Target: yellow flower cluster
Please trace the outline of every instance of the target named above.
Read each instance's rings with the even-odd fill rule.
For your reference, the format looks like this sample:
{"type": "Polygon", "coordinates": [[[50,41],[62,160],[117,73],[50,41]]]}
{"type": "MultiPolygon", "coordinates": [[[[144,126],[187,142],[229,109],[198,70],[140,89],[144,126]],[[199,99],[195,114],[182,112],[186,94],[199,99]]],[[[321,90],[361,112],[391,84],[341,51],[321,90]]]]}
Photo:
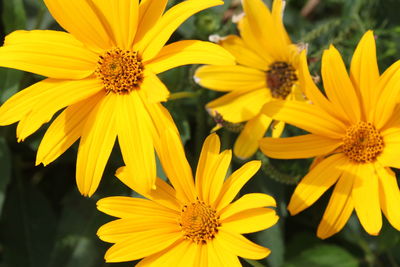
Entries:
{"type": "Polygon", "coordinates": [[[136,266],[242,266],[237,256],[249,259],[262,259],[271,252],[245,238],[243,234],[261,231],[274,225],[278,219],[275,200],[266,194],[252,193],[234,199],[243,186],[260,169],[261,161],[249,161],[226,178],[232,157],[231,150],[220,151],[220,139],[213,133],[204,142],[194,179],[174,122],[168,111],[161,103],[167,101],[170,92],[156,75],[173,68],[189,64],[206,64],[195,71],[194,79],[203,87],[228,93],[206,105],[207,109],[221,127],[231,127],[240,132],[232,151],[240,159],[248,159],[259,149],[268,156],[281,159],[316,158],[308,174],[301,180],[291,198],[288,209],[292,216],[309,207],[332,186],[334,190],[316,234],[325,239],[341,230],[354,210],[365,230],[372,235],[378,235],[382,225],[381,210],[393,227],[400,230],[400,193],[396,177],[390,167],[400,168],[400,121],[398,100],[400,93],[400,62],[395,63],[380,76],[377,64],[375,42],[372,31],[366,32],[354,52],[349,75],[339,52],[332,46],[323,53],[321,70],[325,96],[316,86],[308,70],[305,45],[292,44],[282,22],[285,1],[274,0],[271,12],[261,0],[242,0],[243,12],[238,21],[240,36],[232,35],[217,38],[218,44],[193,40],[180,41],[166,44],[172,34],[187,18],[204,9],[224,3],[219,0],[186,0],[165,11],[168,0],[43,0],[50,12],[65,32],[45,30],[16,31],[7,36],[0,50],[0,66],[22,70],[48,77],[14,95],[0,107],[0,126],[18,122],[17,139],[22,141],[36,131],[62,109],[45,133],[38,149],[36,163],[46,165],[54,161],[79,139],[76,172],[76,183],[82,195],[90,197],[95,193],[117,138],[125,166],[118,169],[116,175],[122,182],[146,198],[110,197],[98,201],[98,209],[118,219],[103,225],[98,231],[99,238],[114,245],[104,255],[107,262],[141,260],[136,266]],[[310,133],[301,136],[280,138],[286,122],[310,133]],[[170,183],[156,177],[156,153],[170,183]],[[272,137],[264,137],[270,128],[272,137]]]}

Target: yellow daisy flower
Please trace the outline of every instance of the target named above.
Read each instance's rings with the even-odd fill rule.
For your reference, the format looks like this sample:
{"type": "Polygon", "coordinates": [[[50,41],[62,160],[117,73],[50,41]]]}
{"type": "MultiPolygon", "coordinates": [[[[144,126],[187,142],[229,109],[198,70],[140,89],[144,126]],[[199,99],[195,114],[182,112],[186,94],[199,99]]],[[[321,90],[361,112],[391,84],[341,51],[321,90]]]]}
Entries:
{"type": "Polygon", "coordinates": [[[142,186],[148,190],[154,185],[156,174],[154,148],[159,149],[160,143],[158,133],[168,127],[175,127],[169,113],[159,102],[166,101],[169,95],[168,90],[156,75],[167,70],[178,66],[195,63],[214,64],[233,64],[233,57],[219,46],[206,42],[189,40],[177,42],[164,46],[171,35],[182,22],[195,13],[209,7],[222,4],[220,0],[187,0],[164,12],[168,0],[142,0],[139,5],[139,0],[45,0],[46,5],[52,15],[67,32],[44,30],[16,31],[7,36],[3,47],[0,48],[0,66],[18,69],[50,77],[23,90],[12,97],[0,108],[0,125],[8,125],[19,121],[17,132],[18,141],[22,141],[51,119],[54,114],[61,109],[66,108],[54,121],[47,131],[38,149],[36,164],[49,164],[57,158],[77,140],[81,138],[78,152],[76,177],[79,190],[82,194],[91,196],[97,188],[117,136],[125,163],[136,170],[135,178],[141,181],[142,186]]]}
{"type": "Polygon", "coordinates": [[[103,241],[115,243],[105,254],[106,262],[116,262],[129,261],[145,258],[135,266],[241,266],[237,256],[250,259],[260,259],[269,255],[270,250],[254,243],[241,235],[263,230],[275,224],[278,219],[274,209],[268,208],[276,206],[275,200],[266,194],[256,193],[247,194],[231,203],[244,184],[260,169],[260,161],[252,161],[247,163],[233,173],[224,181],[232,157],[230,149],[220,153],[220,140],[216,134],[212,134],[206,139],[201,152],[196,174],[196,182],[194,182],[190,166],[185,157],[184,151],[178,135],[170,130],[161,136],[162,142],[168,144],[160,155],[165,172],[173,187],[158,178],[156,182],[157,188],[149,193],[138,191],[134,180],[130,179],[130,172],[124,166],[117,171],[117,176],[121,181],[147,198],[117,197],[110,197],[99,200],[97,204],[99,210],[112,216],[119,218],[102,226],[97,234],[103,241]]]}
{"type": "MultiPolygon", "coordinates": [[[[228,128],[234,124],[246,122],[244,127],[234,129],[241,131],[239,136],[234,145],[234,154],[240,158],[247,158],[253,155],[258,149],[258,142],[265,134],[272,121],[271,118],[259,112],[265,104],[277,99],[292,100],[304,100],[300,85],[298,72],[300,65],[300,47],[292,44],[282,22],[284,4],[283,0],[274,0],[271,13],[262,0],[242,0],[244,13],[238,24],[241,37],[230,35],[219,40],[219,44],[234,55],[238,64],[233,66],[202,66],[195,72],[195,80],[202,86],[214,90],[229,93],[209,103],[207,107],[212,116],[216,117],[216,122],[228,128]]],[[[272,137],[279,137],[284,129],[284,122],[274,121],[272,125],[272,137]]]]}
{"type": "Polygon", "coordinates": [[[333,192],[316,234],[321,238],[327,238],[341,230],[354,210],[365,230],[372,235],[378,235],[382,225],[381,209],[388,220],[396,229],[400,230],[400,193],[396,177],[390,167],[400,168],[400,125],[399,106],[395,106],[400,87],[400,61],[392,65],[380,76],[377,64],[375,42],[372,30],[368,31],[362,38],[355,51],[352,59],[349,77],[339,52],[332,46],[324,52],[322,60],[322,77],[327,98],[322,94],[312,81],[307,70],[301,74],[307,79],[306,94],[313,104],[277,101],[265,107],[264,111],[268,115],[296,126],[311,133],[306,135],[286,138],[265,138],[260,143],[261,150],[267,155],[274,158],[287,159],[317,157],[309,172],[300,182],[291,198],[288,209],[293,216],[311,205],[328,189],[334,185],[333,192]]]}

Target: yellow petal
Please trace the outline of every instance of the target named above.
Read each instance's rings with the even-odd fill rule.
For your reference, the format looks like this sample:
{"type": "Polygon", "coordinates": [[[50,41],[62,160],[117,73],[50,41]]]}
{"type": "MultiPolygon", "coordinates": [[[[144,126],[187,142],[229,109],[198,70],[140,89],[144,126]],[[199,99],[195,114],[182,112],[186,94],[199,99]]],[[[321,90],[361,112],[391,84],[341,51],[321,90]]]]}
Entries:
{"type": "Polygon", "coordinates": [[[282,134],[284,130],[285,124],[285,122],[281,121],[274,121],[271,125],[272,133],[272,137],[275,138],[279,138],[282,134]]]}
{"type": "Polygon", "coordinates": [[[0,48],[0,66],[4,67],[13,68],[53,78],[62,79],[79,79],[87,77],[94,72],[98,59],[97,55],[86,48],[70,34],[63,32],[44,30],[36,30],[32,31],[16,31],[7,36],[5,40],[4,46],[0,48]]]}
{"type": "Polygon", "coordinates": [[[345,170],[343,166],[348,162],[347,158],[342,154],[335,154],[323,160],[314,167],[301,181],[296,188],[290,200],[288,207],[289,212],[293,215],[295,215],[300,212],[312,205],[315,201],[319,199],[323,193],[324,193],[333,185],[337,182],[339,178],[345,170]]]}
{"type": "Polygon", "coordinates": [[[353,168],[351,175],[353,175],[354,182],[353,186],[352,197],[354,201],[355,210],[362,226],[369,234],[374,235],[378,235],[381,229],[382,225],[382,217],[380,208],[379,191],[378,177],[375,172],[374,168],[372,164],[363,164],[353,168]]]}
{"type": "Polygon", "coordinates": [[[280,120],[293,125],[314,134],[336,139],[342,138],[346,130],[346,126],[342,122],[326,113],[326,112],[315,105],[308,104],[297,101],[275,101],[264,105],[262,112],[276,120],[280,120]]]}
{"type": "Polygon", "coordinates": [[[213,173],[211,172],[213,167],[218,160],[220,149],[220,140],[217,134],[214,133],[209,135],[206,139],[203,144],[198,163],[196,171],[196,176],[195,174],[196,180],[195,185],[198,196],[203,196],[209,192],[202,192],[205,182],[212,178],[213,173]]]}
{"type": "Polygon", "coordinates": [[[139,267],[164,266],[174,266],[178,267],[195,266],[196,261],[194,260],[197,255],[199,246],[192,243],[192,242],[185,240],[182,241],[179,241],[170,247],[163,250],[150,256],[145,258],[136,265],[134,266],[139,267]]]}
{"type": "Polygon", "coordinates": [[[127,218],[136,219],[140,217],[161,217],[168,221],[175,219],[180,214],[176,211],[172,210],[157,203],[153,201],[141,198],[126,197],[120,196],[114,197],[109,197],[101,199],[96,203],[97,209],[111,216],[121,218],[127,218]]]}
{"type": "Polygon", "coordinates": [[[138,9],[139,1],[125,0],[115,0],[111,1],[107,0],[98,0],[94,2],[98,8],[98,17],[102,16],[105,20],[109,30],[110,36],[112,36],[114,41],[113,43],[120,48],[125,49],[131,49],[135,36],[138,25],[138,9]]]}
{"type": "Polygon", "coordinates": [[[272,99],[270,92],[265,88],[254,90],[239,90],[231,92],[215,100],[208,103],[206,107],[211,110],[211,113],[214,114],[217,112],[222,115],[223,119],[230,122],[237,123],[249,120],[253,118],[260,113],[264,104],[268,102],[272,99]]]}
{"type": "Polygon", "coordinates": [[[204,66],[197,69],[194,76],[197,83],[206,88],[218,91],[237,91],[261,89],[267,91],[266,86],[266,76],[265,72],[255,69],[243,66],[237,65],[235,66],[204,66]]]}
{"type": "Polygon", "coordinates": [[[251,68],[256,68],[260,70],[266,71],[269,67],[269,62],[266,61],[253,50],[249,47],[247,45],[243,40],[243,39],[235,35],[230,35],[223,38],[217,43],[219,44],[233,55],[238,63],[242,65],[247,66],[251,68]]]}
{"type": "Polygon", "coordinates": [[[152,0],[141,0],[139,6],[139,15],[138,24],[139,26],[137,30],[134,43],[138,43],[143,37],[158,21],[162,15],[166,7],[168,0],[160,0],[156,1],[152,0]]]}
{"type": "Polygon", "coordinates": [[[272,10],[272,17],[275,24],[275,27],[281,35],[280,38],[282,38],[283,42],[287,44],[291,44],[291,41],[289,36],[287,33],[283,24],[283,15],[286,2],[285,0],[275,0],[277,1],[273,1],[272,10]]]}
{"type": "Polygon", "coordinates": [[[375,164],[375,170],[379,178],[379,198],[381,207],[386,217],[392,226],[399,230],[400,230],[400,215],[399,211],[400,199],[400,193],[398,184],[395,173],[388,168],[384,168],[378,164],[375,164]]]}
{"type": "Polygon", "coordinates": [[[146,61],[151,59],[155,57],[160,51],[175,30],[188,18],[194,14],[204,9],[214,6],[223,4],[223,2],[218,0],[204,0],[202,1],[185,1],[178,4],[169,9],[158,21],[152,28],[143,38],[137,46],[137,50],[143,51],[143,60],[146,61]]]}
{"type": "Polygon", "coordinates": [[[222,187],[229,168],[232,157],[232,153],[231,150],[226,150],[219,154],[213,166],[208,166],[212,169],[204,170],[210,174],[204,177],[203,178],[203,183],[201,184],[202,200],[212,205],[218,197],[220,193],[222,187]]]}
{"type": "Polygon", "coordinates": [[[272,119],[263,114],[260,114],[255,117],[247,122],[244,128],[239,135],[234,145],[234,153],[237,157],[242,159],[246,159],[252,156],[257,150],[259,146],[259,141],[265,134],[272,120],[272,119]]]}
{"type": "Polygon", "coordinates": [[[160,136],[165,130],[169,128],[178,133],[178,129],[177,129],[173,120],[167,109],[160,103],[148,103],[148,101],[144,101],[145,106],[152,120],[153,125],[152,130],[153,140],[155,148],[158,154],[160,154],[161,144],[160,136]]]}
{"type": "MultiPolygon", "coordinates": [[[[367,31],[363,36],[358,45],[352,57],[350,75],[351,73],[351,79],[358,94],[362,96],[362,100],[364,111],[369,114],[373,109],[372,103],[377,96],[378,90],[377,92],[376,87],[379,77],[379,71],[377,63],[376,52],[376,48],[374,36],[372,31],[367,31]]],[[[367,119],[371,117],[371,115],[367,115],[367,119]]]]}
{"type": "Polygon", "coordinates": [[[375,109],[374,116],[371,118],[376,128],[379,129],[385,125],[391,118],[396,107],[397,103],[398,96],[400,95],[400,61],[398,61],[391,65],[381,76],[375,89],[380,94],[374,99],[373,106],[375,109]]]}
{"type": "Polygon", "coordinates": [[[337,109],[342,109],[348,118],[353,123],[357,123],[361,117],[361,106],[355,90],[351,81],[347,73],[345,65],[339,52],[331,45],[329,49],[324,51],[322,61],[321,70],[325,91],[330,101],[334,104],[337,109]]]}
{"type": "Polygon", "coordinates": [[[208,242],[206,246],[205,247],[207,251],[207,265],[203,265],[206,266],[210,266],[208,267],[215,266],[224,266],[224,262],[221,261],[221,257],[220,256],[215,249],[214,245],[214,242],[208,242]]]}
{"type": "Polygon", "coordinates": [[[174,187],[177,192],[177,197],[184,200],[186,202],[192,202],[196,200],[196,195],[194,181],[191,168],[186,158],[183,146],[181,142],[179,134],[172,130],[167,128],[161,136],[161,150],[159,156],[161,162],[164,170],[169,180],[174,187]]]}
{"type": "Polygon", "coordinates": [[[135,172],[125,166],[117,169],[115,176],[122,182],[130,188],[134,190],[143,196],[149,199],[154,201],[160,205],[176,211],[181,211],[182,204],[177,200],[176,195],[176,191],[168,184],[160,178],[156,178],[155,189],[148,191],[141,191],[143,186],[136,185],[141,182],[135,179],[135,172]]]}
{"type": "Polygon", "coordinates": [[[158,228],[148,231],[135,233],[112,246],[110,249],[108,249],[105,255],[106,262],[116,262],[131,261],[143,258],[151,255],[163,250],[167,248],[173,244],[178,240],[182,238],[180,231],[172,231],[168,228],[158,228]]]}
{"type": "Polygon", "coordinates": [[[104,92],[99,92],[99,93],[87,99],[68,107],[55,119],[47,130],[39,146],[36,159],[36,166],[41,163],[45,166],[49,164],[56,159],[68,149],[82,134],[82,130],[86,122],[86,119],[94,107],[104,96],[104,92]]]}
{"type": "Polygon", "coordinates": [[[143,83],[140,86],[140,90],[145,94],[145,98],[148,102],[153,103],[163,102],[167,101],[170,94],[170,93],[168,89],[165,85],[156,75],[149,71],[145,71],[143,83]]]}
{"type": "Polygon", "coordinates": [[[234,65],[234,59],[232,55],[220,46],[209,42],[190,40],[185,40],[183,41],[178,41],[163,47],[155,58],[148,62],[145,62],[146,66],[151,69],[154,73],[160,73],[176,67],[191,64],[202,64],[225,65],[234,65]]]}
{"type": "Polygon", "coordinates": [[[138,216],[135,218],[126,218],[115,220],[106,224],[102,226],[98,229],[97,234],[101,240],[111,243],[115,243],[119,242],[124,239],[130,238],[134,233],[149,231],[156,229],[167,229],[178,232],[182,229],[180,227],[176,222],[176,217],[172,219],[169,219],[162,216],[138,216]]]}
{"type": "Polygon", "coordinates": [[[119,97],[113,94],[109,94],[99,102],[88,116],[87,121],[82,131],[82,135],[78,150],[76,176],[77,183],[79,191],[85,196],[91,196],[96,190],[100,182],[106,164],[110,155],[116,139],[115,111],[117,102],[115,97],[119,97]]]}
{"type": "Polygon", "coordinates": [[[237,233],[230,231],[221,228],[216,237],[223,246],[229,251],[234,254],[244,258],[251,259],[261,259],[266,257],[270,254],[270,250],[266,248],[260,246],[252,242],[241,235],[237,233]]]}
{"type": "Polygon", "coordinates": [[[333,139],[327,138],[312,134],[308,134],[300,136],[283,138],[263,138],[260,142],[260,148],[263,153],[268,156],[273,158],[284,159],[309,158],[328,154],[334,150],[341,145],[341,139],[333,139]]]}
{"type": "Polygon", "coordinates": [[[286,59],[287,51],[286,53],[286,48],[290,43],[284,28],[282,22],[276,23],[279,19],[282,20],[282,3],[274,3],[274,9],[275,17],[273,17],[270,11],[262,0],[244,0],[242,3],[245,16],[242,20],[247,20],[253,32],[253,35],[258,37],[258,41],[263,45],[268,53],[283,60],[286,59]],[[273,41],[270,40],[272,36],[273,41]]]}
{"type": "MultiPolygon", "coordinates": [[[[52,82],[55,86],[46,88],[37,95],[35,97],[34,105],[31,110],[20,122],[17,129],[17,136],[19,141],[22,141],[38,129],[45,123],[51,120],[54,113],[67,106],[72,105],[80,101],[88,98],[104,90],[101,83],[95,79],[89,78],[84,80],[74,81],[68,81],[52,80],[52,82]]],[[[24,102],[22,101],[14,106],[14,110],[24,102]]],[[[5,114],[11,110],[7,110],[5,114]]]]}
{"type": "Polygon", "coordinates": [[[322,220],[318,227],[317,236],[322,239],[325,239],[335,234],[341,230],[344,226],[348,220],[354,209],[354,203],[351,194],[354,179],[349,174],[345,172],[336,185],[323,216],[322,220]]]}
{"type": "Polygon", "coordinates": [[[254,209],[249,209],[233,215],[221,222],[223,228],[230,231],[239,233],[244,234],[256,232],[264,230],[276,224],[279,218],[276,214],[275,210],[267,208],[252,208],[254,209]]]}
{"type": "Polygon", "coordinates": [[[305,93],[306,97],[310,100],[310,102],[314,104],[320,108],[325,110],[329,114],[334,117],[338,119],[345,118],[346,114],[340,109],[335,108],[328,100],[319,89],[315,84],[310,74],[307,62],[306,50],[303,50],[300,55],[299,64],[299,79],[301,82],[299,83],[301,90],[305,93]]]}
{"type": "Polygon", "coordinates": [[[219,238],[215,238],[210,242],[210,246],[211,244],[215,250],[217,254],[221,259],[221,261],[226,265],[224,266],[235,267],[242,267],[242,266],[237,256],[225,248],[221,243],[219,238]]]}
{"type": "Polygon", "coordinates": [[[242,188],[259,169],[261,166],[261,161],[250,161],[245,164],[240,168],[231,174],[228,178],[224,183],[219,196],[216,202],[215,201],[216,210],[219,211],[228,205],[235,198],[238,193],[242,188]]]}
{"type": "Polygon", "coordinates": [[[104,20],[104,14],[101,13],[93,3],[93,1],[71,0],[67,1],[61,0],[44,0],[45,3],[51,14],[55,19],[65,30],[69,32],[86,45],[95,50],[99,51],[111,48],[113,46],[112,42],[112,33],[109,31],[108,26],[104,20]]]}
{"type": "Polygon", "coordinates": [[[246,194],[234,202],[225,207],[224,209],[219,212],[221,221],[231,221],[229,217],[247,210],[258,208],[267,207],[276,207],[276,202],[274,198],[266,194],[258,193],[249,193],[251,194],[246,194]]]}
{"type": "MultiPolygon", "coordinates": [[[[396,168],[400,168],[400,160],[399,162],[400,154],[400,130],[397,128],[389,128],[388,130],[381,132],[381,134],[384,140],[384,148],[381,154],[377,157],[378,161],[382,163],[384,167],[385,166],[388,166],[396,168]]],[[[398,117],[397,114],[396,117],[398,117]]]]}
{"type": "Polygon", "coordinates": [[[156,166],[154,150],[151,133],[151,119],[140,98],[136,91],[134,91],[129,94],[121,95],[116,95],[116,106],[114,107],[117,111],[116,120],[116,125],[119,143],[123,158],[125,163],[135,174],[133,178],[137,180],[136,186],[141,188],[136,188],[133,190],[150,191],[154,186],[156,175],[156,166]]]}

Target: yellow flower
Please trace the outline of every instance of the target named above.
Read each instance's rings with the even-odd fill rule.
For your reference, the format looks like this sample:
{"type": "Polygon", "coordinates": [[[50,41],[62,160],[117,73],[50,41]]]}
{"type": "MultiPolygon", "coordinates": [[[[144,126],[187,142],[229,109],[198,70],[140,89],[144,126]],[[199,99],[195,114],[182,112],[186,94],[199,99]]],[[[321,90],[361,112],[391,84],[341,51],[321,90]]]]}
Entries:
{"type": "Polygon", "coordinates": [[[98,201],[98,210],[120,219],[107,223],[99,229],[97,234],[103,241],[115,243],[106,253],[105,258],[107,262],[130,261],[145,258],[136,266],[241,266],[237,256],[252,259],[260,259],[269,255],[270,250],[254,243],[241,235],[263,230],[275,224],[278,218],[274,210],[266,207],[276,207],[275,199],[265,194],[257,193],[247,194],[231,203],[244,184],[260,169],[260,161],[250,161],[233,173],[224,181],[232,157],[230,149],[220,153],[220,141],[216,134],[209,135],[203,146],[196,172],[196,182],[194,182],[190,166],[185,157],[184,151],[177,134],[167,130],[160,139],[167,145],[160,155],[164,170],[173,187],[158,178],[156,184],[156,189],[148,193],[138,191],[135,182],[127,168],[123,167],[116,172],[121,181],[147,198],[117,197],[109,197],[98,201]]]}
{"type": "Polygon", "coordinates": [[[45,0],[46,5],[53,16],[68,33],[48,30],[17,31],[7,36],[3,47],[0,48],[0,66],[19,69],[48,77],[13,96],[0,108],[0,125],[7,125],[20,121],[17,130],[18,141],[22,141],[51,119],[58,110],[66,108],[54,121],[46,132],[38,150],[36,164],[49,164],[57,158],[77,140],[81,138],[78,152],[76,177],[79,190],[82,194],[91,196],[97,188],[117,136],[125,163],[136,170],[135,179],[140,180],[143,187],[148,190],[154,185],[156,174],[154,148],[159,149],[159,132],[168,127],[175,127],[169,113],[159,102],[166,101],[169,95],[168,90],[156,75],[174,67],[194,63],[215,64],[233,64],[233,57],[227,52],[214,44],[191,40],[177,42],[164,46],[175,29],[191,15],[206,8],[224,3],[218,0],[187,0],[164,12],[168,0],[142,0],[139,5],[139,0],[45,0]]]}
{"type": "Polygon", "coordinates": [[[286,159],[317,157],[309,172],[302,180],[293,194],[288,207],[291,214],[295,215],[313,204],[325,192],[333,185],[335,187],[316,234],[321,238],[326,238],[340,231],[346,223],[354,209],[364,229],[371,235],[379,234],[382,224],[381,209],[388,220],[396,229],[400,230],[400,193],[395,174],[389,167],[400,168],[400,125],[399,106],[395,106],[400,87],[400,61],[392,65],[380,76],[377,64],[375,41],[372,31],[368,31],[358,45],[352,59],[349,77],[339,52],[332,46],[324,52],[322,60],[322,77],[327,98],[322,94],[312,81],[307,70],[301,74],[307,79],[306,94],[313,104],[277,101],[265,107],[264,111],[268,115],[296,126],[311,133],[306,135],[279,139],[265,138],[260,143],[261,150],[270,157],[286,159]]]}
{"type": "Polygon", "coordinates": [[[300,61],[305,59],[299,57],[301,48],[292,44],[282,22],[283,11],[284,7],[281,0],[273,1],[272,14],[262,0],[242,0],[244,13],[238,24],[241,37],[230,35],[220,40],[219,44],[234,55],[238,64],[234,66],[202,66],[195,72],[195,79],[200,85],[213,90],[229,93],[209,103],[207,108],[218,124],[241,132],[234,146],[234,154],[240,158],[247,158],[253,155],[258,149],[258,141],[264,136],[270,125],[272,126],[272,137],[279,137],[284,129],[284,123],[278,121],[272,122],[272,118],[260,113],[263,105],[277,99],[292,100],[304,100],[300,87],[301,83],[298,73],[300,61]],[[234,124],[246,122],[244,128],[234,124]]]}

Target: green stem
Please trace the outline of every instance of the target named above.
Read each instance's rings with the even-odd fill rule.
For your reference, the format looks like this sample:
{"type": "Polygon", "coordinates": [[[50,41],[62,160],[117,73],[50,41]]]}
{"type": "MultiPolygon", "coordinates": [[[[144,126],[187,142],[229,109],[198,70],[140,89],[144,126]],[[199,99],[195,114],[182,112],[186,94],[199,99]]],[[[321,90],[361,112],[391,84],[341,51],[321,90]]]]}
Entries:
{"type": "Polygon", "coordinates": [[[175,100],[187,98],[194,98],[199,96],[199,93],[197,92],[192,92],[182,91],[184,92],[179,92],[173,93],[169,96],[168,100],[175,100]]]}

